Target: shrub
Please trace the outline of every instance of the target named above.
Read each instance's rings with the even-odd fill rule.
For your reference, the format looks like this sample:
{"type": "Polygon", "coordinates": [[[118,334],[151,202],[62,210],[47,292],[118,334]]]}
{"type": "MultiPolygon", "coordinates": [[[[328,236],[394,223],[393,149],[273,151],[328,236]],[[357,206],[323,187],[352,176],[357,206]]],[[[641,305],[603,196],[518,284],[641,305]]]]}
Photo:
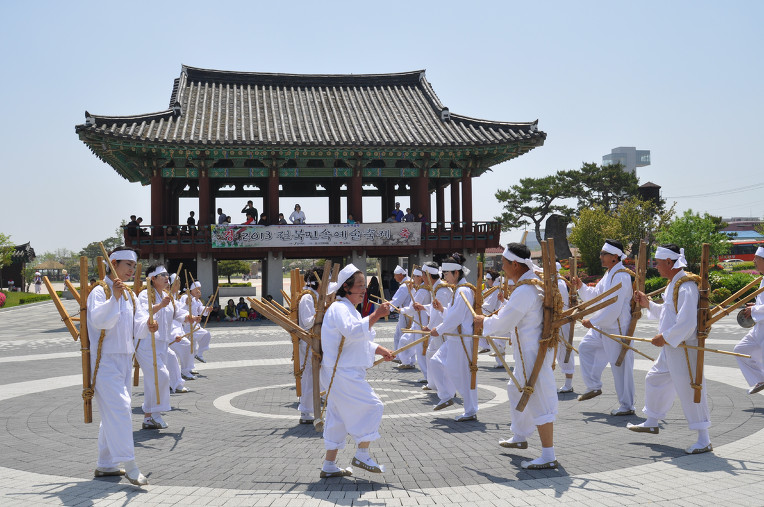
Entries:
{"type": "Polygon", "coordinates": [[[715,289],[711,292],[709,299],[711,303],[718,304],[729,298],[732,294],[729,289],[723,287],[715,289]]]}
{"type": "Polygon", "coordinates": [[[751,262],[733,263],[731,269],[734,273],[736,271],[747,270],[751,270],[755,269],[755,266],[753,261],[749,261],[751,262]]]}
{"type": "Polygon", "coordinates": [[[33,294],[19,299],[19,305],[27,304],[37,302],[51,300],[50,296],[46,294],[33,294]]]}
{"type": "Polygon", "coordinates": [[[668,280],[666,278],[658,277],[653,277],[645,279],[645,293],[647,294],[664,287],[668,284],[668,280]]]}
{"type": "Polygon", "coordinates": [[[247,282],[248,283],[221,283],[220,282],[219,287],[251,287],[251,284],[247,282]]]}
{"type": "Polygon", "coordinates": [[[6,295],[2,292],[0,292],[0,308],[4,306],[6,299],[6,295]]]}
{"type": "MultiPolygon", "coordinates": [[[[744,273],[733,273],[726,276],[722,281],[722,286],[727,289],[733,294],[739,290],[756,278],[752,275],[744,273]]],[[[747,293],[752,293],[756,288],[751,288],[747,293]]]]}

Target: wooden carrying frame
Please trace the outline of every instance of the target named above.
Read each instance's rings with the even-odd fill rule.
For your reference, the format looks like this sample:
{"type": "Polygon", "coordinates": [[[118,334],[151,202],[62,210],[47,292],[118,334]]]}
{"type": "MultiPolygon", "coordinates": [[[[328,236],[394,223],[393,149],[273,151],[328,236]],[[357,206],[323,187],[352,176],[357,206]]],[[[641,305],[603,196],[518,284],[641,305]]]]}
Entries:
{"type": "MultiPolygon", "coordinates": [[[[645,285],[647,264],[646,241],[640,240],[639,252],[636,260],[635,271],[634,290],[644,293],[645,289],[645,285]]],[[[636,298],[632,297],[631,306],[631,319],[629,327],[625,335],[628,336],[633,336],[636,329],[637,322],[641,317],[641,308],[636,298]]],[[[631,340],[623,340],[625,346],[622,347],[616,362],[616,366],[621,366],[628,350],[631,340]]]]}

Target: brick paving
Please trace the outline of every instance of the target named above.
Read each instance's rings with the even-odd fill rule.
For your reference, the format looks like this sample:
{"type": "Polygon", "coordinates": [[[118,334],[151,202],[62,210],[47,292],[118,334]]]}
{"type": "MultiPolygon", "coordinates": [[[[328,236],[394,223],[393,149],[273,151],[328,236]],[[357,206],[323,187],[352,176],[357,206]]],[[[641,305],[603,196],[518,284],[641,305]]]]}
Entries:
{"type": "MultiPolygon", "coordinates": [[[[522,471],[519,461],[537,456],[541,448],[537,434],[529,440],[529,450],[510,452],[497,446],[498,440],[509,436],[509,411],[506,399],[506,373],[492,368],[494,359],[481,354],[479,378],[479,422],[455,423],[453,417],[461,413],[461,405],[436,413],[430,409],[436,397],[421,390],[418,370],[398,371],[388,363],[372,368],[367,377],[386,405],[380,440],[372,444],[372,455],[390,470],[381,476],[358,470],[353,478],[318,479],[323,453],[322,437],[309,425],[299,425],[287,334],[268,323],[210,323],[213,340],[206,364],[197,364],[202,378],[186,383],[192,393],[171,395],[173,410],[164,416],[170,427],[160,431],[140,431],[142,386],[133,389],[136,459],[151,483],[143,491],[117,479],[93,479],[99,407],[94,403],[94,425],[82,423],[79,345],[72,340],[50,302],[33,305],[0,311],[0,472],[0,505],[105,505],[130,502],[194,505],[379,505],[460,504],[471,505],[540,504],[572,502],[603,505],[651,502],[673,504],[752,504],[742,492],[763,492],[758,480],[764,468],[758,456],[764,451],[764,397],[749,395],[733,357],[706,354],[714,454],[686,457],[682,449],[695,441],[676,402],[658,435],[641,435],[625,431],[625,423],[641,421],[641,417],[611,417],[608,412],[617,405],[609,370],[604,371],[604,395],[586,402],[575,401],[575,394],[560,395],[560,413],[555,428],[556,451],[562,467],[555,471],[522,471]]],[[[708,342],[729,351],[745,332],[730,319],[715,326],[708,342]]],[[[638,409],[644,397],[644,374],[651,362],[637,359],[635,376],[638,409]]],[[[391,347],[395,322],[377,324],[379,342],[391,347]]],[[[655,324],[642,319],[637,328],[637,336],[654,335],[655,324]]],[[[339,455],[339,465],[348,466],[355,446],[351,443],[339,455]]],[[[649,344],[638,347],[650,355],[657,353],[649,344]]],[[[578,376],[573,382],[579,393],[584,387],[578,376]]]]}

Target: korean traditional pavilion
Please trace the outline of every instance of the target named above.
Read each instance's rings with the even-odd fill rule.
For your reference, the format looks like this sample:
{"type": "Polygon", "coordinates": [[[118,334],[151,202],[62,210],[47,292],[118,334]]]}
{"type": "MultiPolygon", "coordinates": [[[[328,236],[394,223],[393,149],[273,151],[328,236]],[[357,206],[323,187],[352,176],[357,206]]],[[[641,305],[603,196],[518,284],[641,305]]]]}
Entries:
{"type": "Polygon", "coordinates": [[[168,108],[159,112],[130,116],[85,115],[85,123],[76,126],[76,133],[92,152],[129,181],[151,186],[151,225],[141,224],[147,234],[126,235],[126,244],[138,248],[142,257],[165,263],[170,268],[182,260],[207,287],[212,287],[218,259],[264,259],[264,291],[275,296],[281,292],[283,258],[347,258],[363,269],[367,257],[414,257],[415,262],[459,250],[472,260],[486,248],[499,246],[500,226],[495,222],[472,222],[472,180],[496,165],[519,156],[543,144],[546,136],[534,122],[499,122],[476,119],[451,113],[441,102],[422,71],[361,75],[303,75],[223,71],[182,66],[180,76],[174,80],[168,108]],[[408,195],[415,215],[421,211],[425,220],[415,244],[369,244],[361,247],[333,241],[319,246],[283,245],[276,247],[265,245],[221,248],[214,242],[217,197],[261,198],[270,224],[280,211],[278,198],[327,197],[329,224],[345,224],[340,205],[345,198],[348,212],[366,228],[364,196],[381,196],[382,217],[388,216],[398,195],[408,195]],[[198,228],[184,233],[179,224],[179,197],[198,197],[198,228]],[[445,216],[445,188],[450,188],[450,218],[445,216]],[[435,213],[430,211],[434,193],[435,213]]]}

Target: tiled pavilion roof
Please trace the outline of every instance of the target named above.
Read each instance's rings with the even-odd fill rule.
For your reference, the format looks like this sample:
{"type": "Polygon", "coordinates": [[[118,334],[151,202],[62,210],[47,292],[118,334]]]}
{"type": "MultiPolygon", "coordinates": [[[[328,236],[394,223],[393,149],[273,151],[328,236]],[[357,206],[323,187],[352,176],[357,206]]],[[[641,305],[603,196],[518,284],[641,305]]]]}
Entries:
{"type": "Polygon", "coordinates": [[[443,148],[494,147],[520,142],[531,147],[542,145],[547,135],[537,129],[537,122],[495,122],[453,114],[440,101],[422,71],[387,74],[352,75],[313,75],[231,72],[183,66],[180,76],[175,81],[168,109],[154,113],[122,117],[86,114],[86,124],[76,126],[77,133],[100,133],[107,137],[158,144],[207,146],[288,147],[349,147],[358,146],[443,148]]]}

